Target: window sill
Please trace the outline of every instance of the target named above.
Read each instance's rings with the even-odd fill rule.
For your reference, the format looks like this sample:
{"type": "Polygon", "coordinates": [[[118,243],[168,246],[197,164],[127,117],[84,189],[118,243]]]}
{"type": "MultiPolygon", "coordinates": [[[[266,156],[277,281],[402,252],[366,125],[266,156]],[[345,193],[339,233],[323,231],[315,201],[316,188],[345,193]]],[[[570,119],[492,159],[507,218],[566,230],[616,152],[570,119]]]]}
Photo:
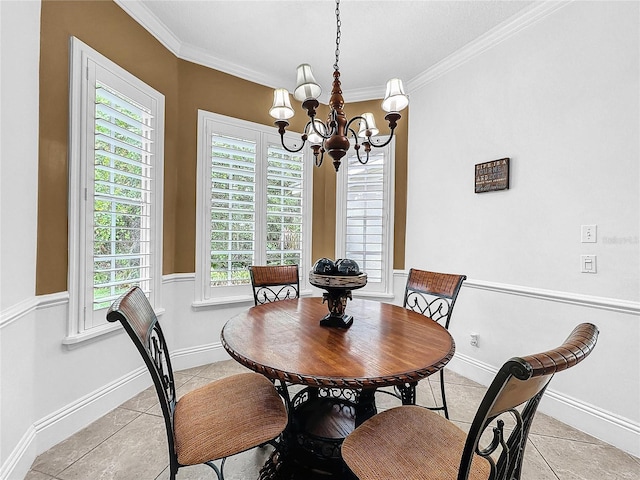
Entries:
{"type": "Polygon", "coordinates": [[[253,296],[249,295],[242,295],[238,296],[234,296],[220,297],[210,299],[202,300],[197,300],[192,303],[192,308],[197,311],[200,310],[228,305],[230,306],[237,304],[248,303],[253,304],[254,300],[253,296]]]}
{"type": "Polygon", "coordinates": [[[109,323],[83,332],[69,335],[62,340],[62,344],[70,348],[71,348],[85,342],[91,341],[107,335],[113,334],[120,331],[123,331],[120,323],[114,324],[109,323]]]}
{"type": "MultiPolygon", "coordinates": [[[[193,310],[197,311],[202,310],[219,307],[230,306],[247,303],[254,307],[254,297],[251,295],[240,295],[238,296],[234,296],[218,297],[210,299],[193,301],[191,305],[193,310]]],[[[300,290],[300,296],[303,297],[312,296],[314,291],[308,290],[300,290]]]]}
{"type": "Polygon", "coordinates": [[[352,293],[353,297],[371,298],[375,298],[385,300],[391,300],[395,299],[395,295],[393,293],[381,292],[371,292],[361,291],[359,292],[355,290],[352,293]]]}
{"type": "MultiPolygon", "coordinates": [[[[68,348],[72,348],[86,342],[94,341],[96,340],[118,332],[123,331],[121,324],[118,322],[116,323],[109,323],[78,333],[68,335],[62,340],[62,344],[67,346],[68,348]]],[[[161,308],[155,311],[156,316],[159,317],[166,312],[164,308],[161,308]]]]}

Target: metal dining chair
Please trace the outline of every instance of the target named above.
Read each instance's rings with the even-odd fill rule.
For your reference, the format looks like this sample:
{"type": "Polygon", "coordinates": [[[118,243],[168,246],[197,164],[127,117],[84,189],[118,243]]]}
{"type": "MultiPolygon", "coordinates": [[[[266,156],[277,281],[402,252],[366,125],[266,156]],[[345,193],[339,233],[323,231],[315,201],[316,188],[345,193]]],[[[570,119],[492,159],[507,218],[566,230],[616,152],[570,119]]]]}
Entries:
{"type": "MultiPolygon", "coordinates": [[[[254,265],[248,267],[249,269],[253,292],[255,305],[257,306],[282,300],[300,298],[299,271],[298,265],[276,265],[260,266],[254,265]]],[[[280,380],[276,388],[285,401],[289,408],[291,401],[289,391],[290,383],[280,380]]],[[[276,385],[276,380],[271,381],[276,385]]]]}
{"type": "Polygon", "coordinates": [[[543,353],[510,359],[501,367],[487,391],[475,415],[468,434],[453,423],[434,412],[418,406],[403,406],[392,408],[370,418],[352,432],[342,443],[342,458],[359,480],[439,479],[444,480],[519,480],[529,431],[540,401],[554,374],[572,367],[586,358],[595,346],[598,334],[597,326],[585,323],[577,326],[560,347],[543,353]]]}
{"type": "Polygon", "coordinates": [[[253,265],[249,267],[255,305],[263,304],[281,300],[299,298],[300,294],[299,275],[299,270],[298,265],[280,265],[258,266],[253,265]]]}
{"type": "Polygon", "coordinates": [[[174,480],[179,467],[204,463],[214,470],[219,480],[224,480],[224,464],[227,457],[267,443],[275,444],[274,440],[278,437],[287,425],[287,411],[273,384],[265,377],[256,373],[242,373],[219,379],[190,392],[177,399],[173,372],[169,353],[161,327],[147,298],[139,287],[132,287],[111,305],[106,318],[111,322],[120,322],[140,353],[152,378],[163,414],[167,438],[170,462],[170,478],[174,480]],[[215,464],[215,460],[221,460],[220,468],[215,464]]]}
{"type": "MultiPolygon", "coordinates": [[[[404,295],[403,306],[427,317],[439,323],[448,330],[454,306],[463,282],[468,277],[464,275],[441,273],[411,268],[409,272],[404,295]]],[[[393,392],[383,391],[385,393],[391,393],[402,400],[404,405],[416,405],[416,391],[417,383],[409,383],[397,387],[393,392]]],[[[442,368],[439,373],[442,404],[426,408],[433,410],[442,410],[447,420],[449,416],[446,398],[444,378],[444,371],[442,368]]]]}

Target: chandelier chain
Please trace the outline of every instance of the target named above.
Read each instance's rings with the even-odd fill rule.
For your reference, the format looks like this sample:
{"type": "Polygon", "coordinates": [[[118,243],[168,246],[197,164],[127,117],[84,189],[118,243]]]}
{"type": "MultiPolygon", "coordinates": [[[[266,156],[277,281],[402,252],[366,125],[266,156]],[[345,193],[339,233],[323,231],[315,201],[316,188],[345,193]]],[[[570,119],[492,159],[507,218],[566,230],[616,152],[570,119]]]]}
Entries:
{"type": "Polygon", "coordinates": [[[392,141],[397,124],[401,117],[400,111],[408,105],[408,98],[404,92],[402,82],[396,78],[387,82],[387,93],[381,107],[387,113],[384,118],[388,122],[390,133],[386,141],[376,141],[371,139],[379,132],[374,122],[372,113],[366,113],[348,119],[344,111],[344,99],[342,95],[339,66],[341,35],[340,0],[335,0],[336,35],[335,46],[335,59],[331,95],[329,101],[329,115],[326,123],[316,119],[321,88],[315,81],[309,64],[300,64],[297,70],[298,84],[294,92],[294,97],[301,102],[310,120],[306,125],[301,138],[302,144],[296,143],[291,149],[286,145],[284,138],[288,121],[294,114],[289,101],[289,92],[283,88],[276,89],[274,93],[274,103],[268,114],[275,118],[282,146],[287,151],[293,153],[299,152],[308,144],[312,149],[316,166],[322,165],[325,152],[332,157],[334,169],[338,172],[342,160],[350,149],[351,141],[358,161],[362,164],[367,164],[372,147],[381,148],[386,146],[392,141]],[[364,149],[365,156],[361,157],[359,152],[361,145],[364,149]],[[359,121],[359,130],[355,129],[359,121]]]}
{"type": "Polygon", "coordinates": [[[336,44],[335,57],[334,70],[339,70],[338,64],[340,51],[339,48],[341,37],[341,25],[340,12],[339,8],[340,0],[336,0],[336,11],[335,9],[336,17],[336,44]]]}

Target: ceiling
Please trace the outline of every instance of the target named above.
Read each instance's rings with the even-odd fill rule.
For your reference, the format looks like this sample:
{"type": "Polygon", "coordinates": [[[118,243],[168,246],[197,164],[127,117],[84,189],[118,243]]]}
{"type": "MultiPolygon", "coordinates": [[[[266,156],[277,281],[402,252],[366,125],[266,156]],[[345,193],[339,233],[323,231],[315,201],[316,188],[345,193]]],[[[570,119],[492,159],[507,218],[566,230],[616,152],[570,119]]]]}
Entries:
{"type": "MultiPolygon", "coordinates": [[[[331,0],[214,0],[204,1],[182,0],[115,0],[119,5],[178,56],[270,87],[284,87],[293,92],[295,85],[295,69],[301,63],[311,63],[317,81],[323,88],[322,100],[328,98],[335,59],[336,33],[335,2],[331,0]]],[[[342,87],[346,102],[383,97],[386,80],[393,77],[401,77],[410,91],[411,82],[457,51],[518,17],[535,5],[531,0],[424,0],[416,1],[394,0],[342,0],[340,7],[341,26],[340,61],[342,87]]]]}

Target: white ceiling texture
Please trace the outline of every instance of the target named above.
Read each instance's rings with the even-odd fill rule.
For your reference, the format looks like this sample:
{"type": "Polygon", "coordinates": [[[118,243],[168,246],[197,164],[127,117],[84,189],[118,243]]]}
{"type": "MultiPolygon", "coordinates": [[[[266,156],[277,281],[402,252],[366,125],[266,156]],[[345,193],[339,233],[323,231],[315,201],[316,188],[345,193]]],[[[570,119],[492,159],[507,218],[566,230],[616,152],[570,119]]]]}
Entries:
{"type": "MultiPolygon", "coordinates": [[[[317,81],[324,89],[320,100],[326,103],[330,89],[335,58],[336,21],[334,0],[115,0],[121,7],[179,57],[267,86],[294,89],[296,67],[303,62],[311,64],[317,81]]],[[[395,76],[404,80],[407,93],[429,72],[469,45],[480,43],[494,32],[504,29],[546,2],[523,0],[342,0],[340,7],[341,26],[340,59],[341,82],[346,102],[383,98],[386,80],[395,76]]]]}

